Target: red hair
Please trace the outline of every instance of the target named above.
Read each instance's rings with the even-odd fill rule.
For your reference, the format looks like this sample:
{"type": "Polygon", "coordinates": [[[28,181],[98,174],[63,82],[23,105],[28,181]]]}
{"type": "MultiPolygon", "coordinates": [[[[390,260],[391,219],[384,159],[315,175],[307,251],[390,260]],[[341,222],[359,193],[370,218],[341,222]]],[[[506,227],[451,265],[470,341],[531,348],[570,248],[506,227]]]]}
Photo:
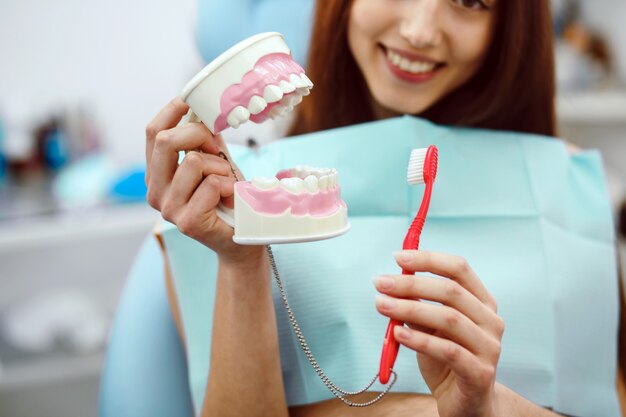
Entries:
{"type": "MultiPolygon", "coordinates": [[[[554,99],[555,91],[553,44],[550,4],[547,0],[496,1],[494,31],[492,41],[482,66],[470,80],[418,115],[439,124],[517,131],[554,136],[556,132],[554,99]]],[[[308,60],[307,73],[315,83],[315,87],[297,109],[296,119],[290,131],[291,135],[339,127],[374,120],[368,87],[350,50],[347,38],[348,21],[353,0],[326,0],[317,2],[308,60]]]]}

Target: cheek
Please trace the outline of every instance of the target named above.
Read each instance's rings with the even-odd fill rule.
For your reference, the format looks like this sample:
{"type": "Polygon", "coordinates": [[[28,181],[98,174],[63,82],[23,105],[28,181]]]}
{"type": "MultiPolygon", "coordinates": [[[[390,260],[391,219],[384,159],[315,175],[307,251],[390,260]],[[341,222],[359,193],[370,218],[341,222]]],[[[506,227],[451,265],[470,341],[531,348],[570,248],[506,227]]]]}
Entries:
{"type": "Polygon", "coordinates": [[[348,22],[348,40],[349,46],[353,55],[358,61],[360,53],[363,49],[368,34],[366,22],[367,10],[367,1],[363,1],[355,0],[352,5],[348,22]]]}
{"type": "Polygon", "coordinates": [[[350,12],[348,23],[348,40],[349,46],[353,55],[358,61],[366,56],[370,53],[375,50],[376,40],[377,36],[385,30],[386,18],[380,12],[384,13],[384,0],[354,0],[350,12]]]}
{"type": "Polygon", "coordinates": [[[477,69],[483,61],[488,51],[491,40],[491,35],[490,22],[484,22],[481,24],[458,25],[456,30],[452,32],[450,40],[452,60],[454,64],[465,67],[469,69],[477,69]]]}

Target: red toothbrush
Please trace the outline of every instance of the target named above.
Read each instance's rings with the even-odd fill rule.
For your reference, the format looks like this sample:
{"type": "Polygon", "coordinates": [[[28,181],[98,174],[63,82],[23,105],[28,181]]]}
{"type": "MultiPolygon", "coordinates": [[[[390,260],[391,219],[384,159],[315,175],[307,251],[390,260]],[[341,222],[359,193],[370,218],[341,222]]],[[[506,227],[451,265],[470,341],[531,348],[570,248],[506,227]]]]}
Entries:
{"type": "MultiPolygon", "coordinates": [[[[407,180],[410,185],[415,185],[424,183],[426,187],[419,210],[410,227],[405,237],[403,244],[403,250],[418,250],[420,236],[427,215],[433,186],[437,172],[438,156],[438,151],[437,147],[432,145],[427,148],[414,149],[411,153],[407,174],[407,180]]],[[[380,363],[379,376],[379,380],[382,384],[386,384],[389,380],[399,349],[399,343],[395,340],[393,332],[395,326],[403,326],[404,323],[391,319],[388,325],[384,340],[380,363]]],[[[402,275],[411,275],[415,273],[402,269],[402,275]]]]}

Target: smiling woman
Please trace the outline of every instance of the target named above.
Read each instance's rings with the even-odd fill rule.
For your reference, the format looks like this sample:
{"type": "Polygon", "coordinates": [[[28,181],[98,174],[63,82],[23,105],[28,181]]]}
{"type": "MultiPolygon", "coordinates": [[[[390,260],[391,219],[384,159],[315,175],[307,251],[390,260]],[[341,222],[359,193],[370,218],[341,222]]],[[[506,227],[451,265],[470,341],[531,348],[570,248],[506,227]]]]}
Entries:
{"type": "Polygon", "coordinates": [[[324,1],[324,7],[317,7],[312,37],[307,72],[316,84],[316,89],[298,109],[298,116],[290,133],[296,134],[348,125],[406,113],[417,115],[442,124],[520,131],[552,136],[556,134],[554,102],[555,88],[550,3],[543,0],[514,1],[444,0],[408,1],[390,0],[324,1]],[[329,108],[338,109],[332,113],[324,110],[329,108]]]}
{"type": "MultiPolygon", "coordinates": [[[[318,396],[309,392],[303,369],[289,366],[289,355],[295,343],[279,330],[272,295],[270,264],[292,262],[303,269],[290,271],[295,280],[290,294],[300,292],[302,300],[318,307],[327,296],[317,296],[303,284],[314,281],[334,296],[326,305],[358,305],[362,310],[348,318],[339,314],[328,321],[314,320],[320,338],[331,339],[335,321],[361,326],[375,307],[343,298],[336,282],[358,287],[354,268],[361,265],[369,272],[388,261],[390,249],[383,241],[403,218],[379,208],[381,201],[397,208],[405,204],[403,190],[388,188],[394,181],[383,180],[380,193],[371,193],[374,175],[376,181],[405,162],[394,151],[443,135],[442,146],[453,142],[453,136],[481,156],[492,150],[497,157],[484,160],[502,162],[504,152],[525,150],[520,132],[554,136],[554,73],[549,0],[330,0],[317,2],[307,71],[316,86],[297,109],[290,134],[310,133],[405,114],[417,115],[439,124],[513,131],[504,132],[471,131],[481,139],[495,138],[475,146],[467,129],[446,128],[446,135],[425,129],[392,131],[386,121],[275,143],[276,158],[266,149],[259,158],[286,163],[290,150],[300,158],[318,152],[333,163],[354,162],[350,170],[366,188],[357,194],[369,197],[365,218],[380,215],[375,237],[365,223],[353,228],[354,243],[340,241],[331,253],[342,255],[341,266],[327,266],[321,246],[268,258],[262,246],[240,246],[232,243],[233,231],[216,215],[216,206],[232,197],[236,178],[242,178],[241,172],[218,156],[228,154],[226,142],[200,124],[178,124],[190,108],[178,98],[171,101],[146,127],[148,202],[179,229],[163,248],[174,251],[181,233],[192,238],[205,260],[207,247],[214,252],[215,272],[197,268],[199,261],[177,263],[190,268],[190,293],[213,314],[210,336],[204,321],[198,335],[209,349],[201,355],[207,368],[195,368],[200,379],[193,379],[202,415],[316,416],[361,414],[357,408],[346,409],[335,391],[318,396]],[[195,285],[215,275],[215,287],[204,294],[195,285]],[[204,150],[178,164],[178,151],[199,148],[204,150]],[[390,136],[384,158],[373,144],[385,135],[390,136]],[[334,278],[328,288],[314,279],[306,279],[306,273],[334,278]],[[348,129],[359,142],[340,142],[349,139],[348,129]],[[321,275],[314,269],[322,264],[326,268],[321,275]]],[[[497,381],[504,329],[495,298],[498,294],[507,308],[520,307],[519,314],[526,317],[541,303],[545,308],[536,322],[547,325],[545,332],[537,332],[537,326],[520,326],[537,334],[522,339],[542,348],[541,354],[532,353],[533,359],[558,356],[550,344],[556,340],[570,349],[569,339],[561,337],[559,322],[548,319],[561,300],[545,288],[551,278],[551,269],[543,264],[548,259],[572,275],[587,259],[570,260],[547,249],[565,250],[574,239],[547,247],[525,244],[533,252],[528,261],[513,248],[506,251],[509,261],[495,255],[511,237],[489,237],[476,260],[441,252],[405,251],[395,254],[395,262],[406,274],[379,276],[373,285],[383,296],[376,301],[376,314],[408,324],[393,328],[395,339],[411,352],[428,391],[412,385],[403,393],[394,392],[370,409],[374,415],[462,417],[531,416],[556,415],[519,395],[527,386],[535,390],[532,400],[543,405],[559,407],[562,394],[577,383],[554,376],[555,364],[516,363],[516,375],[541,371],[521,387],[497,381]],[[489,278],[510,284],[537,280],[539,291],[528,291],[526,299],[514,288],[497,294],[489,278]],[[485,265],[499,268],[483,275],[485,265]]],[[[521,176],[520,184],[535,186],[529,164],[472,167],[481,177],[462,189],[485,189],[484,177],[494,178],[499,186],[484,199],[508,202],[519,189],[501,174],[508,170],[521,176]]],[[[497,216],[494,230],[510,230],[499,221],[511,213],[493,215],[490,207],[478,207],[471,215],[455,214],[471,223],[471,232],[454,229],[453,242],[464,232],[473,250],[476,235],[483,239],[484,217],[497,216]]],[[[594,282],[585,279],[586,286],[613,281],[612,250],[594,271],[594,282]]],[[[546,174],[542,178],[567,176],[555,164],[516,153],[515,161],[533,160],[546,174]]],[[[532,138],[543,145],[556,145],[558,160],[570,160],[558,141],[532,138]]],[[[170,288],[184,288],[186,271],[171,274],[170,288]]],[[[174,314],[187,300],[171,291],[174,314]]],[[[247,171],[261,160],[241,158],[242,168],[247,171]]],[[[352,332],[341,333],[342,338],[361,347],[352,332]]],[[[542,213],[514,213],[515,218],[541,217],[542,213]]],[[[612,387],[606,389],[607,406],[614,407],[612,387]]],[[[465,165],[455,164],[460,178],[467,179],[465,165]]],[[[566,197],[549,203],[567,210],[566,197]]],[[[592,196],[584,201],[601,204],[605,196],[592,196]]],[[[582,287],[570,285],[582,298],[588,294],[582,287]]],[[[589,373],[578,370],[585,382],[591,381],[589,373]]],[[[572,360],[589,362],[592,358],[581,355],[572,360]]],[[[551,191],[568,189],[561,184],[549,187],[551,191]]],[[[335,361],[328,373],[341,371],[335,361]]],[[[181,334],[195,334],[181,325],[181,334]]],[[[585,334],[578,322],[575,334],[585,334]]],[[[528,206],[543,206],[534,199],[528,206]]],[[[567,312],[581,311],[578,304],[567,312]]],[[[196,314],[202,321],[211,316],[196,314]]],[[[510,236],[522,236],[526,229],[510,236]]],[[[597,415],[614,416],[613,411],[597,415]]]]}

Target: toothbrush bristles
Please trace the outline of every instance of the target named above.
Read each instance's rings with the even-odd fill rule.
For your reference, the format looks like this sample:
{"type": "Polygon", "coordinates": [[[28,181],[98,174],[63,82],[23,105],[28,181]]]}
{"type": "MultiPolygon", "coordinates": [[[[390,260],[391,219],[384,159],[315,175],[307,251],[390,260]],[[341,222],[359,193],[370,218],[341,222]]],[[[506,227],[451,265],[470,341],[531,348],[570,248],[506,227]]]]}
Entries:
{"type": "Polygon", "coordinates": [[[424,164],[427,151],[428,148],[418,148],[412,150],[409,161],[407,172],[407,181],[409,185],[417,185],[425,183],[423,174],[424,172],[424,164]]]}

